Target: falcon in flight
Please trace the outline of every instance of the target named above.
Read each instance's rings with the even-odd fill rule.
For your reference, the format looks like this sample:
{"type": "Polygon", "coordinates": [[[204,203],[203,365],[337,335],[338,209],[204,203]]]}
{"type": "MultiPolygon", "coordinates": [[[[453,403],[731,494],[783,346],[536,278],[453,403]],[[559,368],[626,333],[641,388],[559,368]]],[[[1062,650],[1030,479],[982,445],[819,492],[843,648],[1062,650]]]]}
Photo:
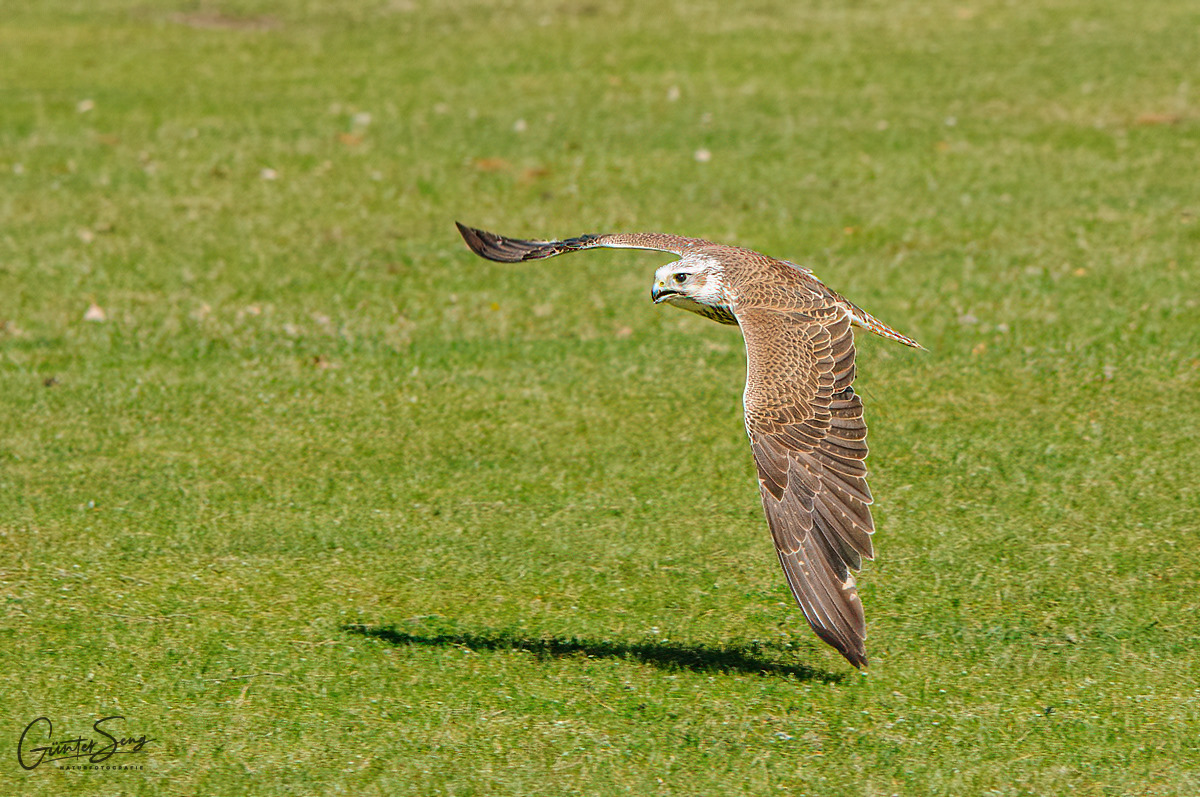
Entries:
{"type": "Polygon", "coordinates": [[[852,387],[856,371],[852,325],[916,348],[924,347],[886,325],[823,284],[811,270],[743,248],[716,244],[706,240],[651,233],[585,235],[564,240],[540,241],[513,239],[458,224],[459,232],[474,253],[497,262],[521,262],[592,248],[624,248],[663,251],[680,258],[657,269],[651,289],[654,304],[671,304],[721,323],[740,326],[747,350],[747,379],[744,394],[744,414],[767,520],[789,586],[814,632],[856,667],[866,667],[864,613],[851,570],[859,570],[863,558],[873,559],[871,497],[866,481],[866,431],[861,400],[852,387]]]}

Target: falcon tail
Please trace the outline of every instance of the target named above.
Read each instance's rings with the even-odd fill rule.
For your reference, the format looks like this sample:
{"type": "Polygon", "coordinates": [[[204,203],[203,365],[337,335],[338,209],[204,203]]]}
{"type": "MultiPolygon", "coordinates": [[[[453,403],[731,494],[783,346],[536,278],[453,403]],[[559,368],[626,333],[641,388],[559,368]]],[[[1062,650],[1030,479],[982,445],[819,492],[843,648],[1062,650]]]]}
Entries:
{"type": "Polygon", "coordinates": [[[912,339],[895,330],[853,303],[846,301],[850,309],[852,322],[882,337],[897,341],[911,347],[926,351],[925,347],[912,339]]]}
{"type": "Polygon", "coordinates": [[[498,262],[519,262],[551,257],[566,252],[590,248],[600,236],[594,235],[587,235],[559,241],[537,241],[505,238],[499,235],[471,227],[455,222],[460,233],[471,250],[481,257],[498,262]]]}

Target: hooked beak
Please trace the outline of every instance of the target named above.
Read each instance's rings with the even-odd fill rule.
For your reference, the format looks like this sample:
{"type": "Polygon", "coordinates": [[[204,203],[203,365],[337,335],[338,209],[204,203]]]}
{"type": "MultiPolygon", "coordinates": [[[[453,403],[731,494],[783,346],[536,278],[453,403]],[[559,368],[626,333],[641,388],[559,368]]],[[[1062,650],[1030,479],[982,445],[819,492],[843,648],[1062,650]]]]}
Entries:
{"type": "Polygon", "coordinates": [[[680,294],[679,292],[670,288],[663,282],[659,282],[651,286],[651,299],[656,305],[666,300],[671,296],[680,294]]]}

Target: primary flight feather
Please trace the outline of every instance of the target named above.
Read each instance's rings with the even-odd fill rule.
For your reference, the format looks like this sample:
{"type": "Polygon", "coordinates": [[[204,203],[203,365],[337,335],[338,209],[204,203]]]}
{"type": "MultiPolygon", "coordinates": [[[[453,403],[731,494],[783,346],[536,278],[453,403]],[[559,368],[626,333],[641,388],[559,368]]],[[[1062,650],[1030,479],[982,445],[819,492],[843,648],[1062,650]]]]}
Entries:
{"type": "Polygon", "coordinates": [[[630,248],[670,252],[680,259],[657,269],[651,291],[653,302],[671,304],[741,329],[747,350],[747,378],[744,396],[745,423],[757,469],[763,505],[781,565],[793,594],[813,630],[857,668],[866,666],[864,613],[852,573],[864,558],[873,559],[871,497],[866,481],[866,431],[861,400],[851,387],[856,374],[853,325],[913,347],[923,348],[825,286],[810,270],[751,250],[666,234],[648,233],[586,235],[552,242],[512,239],[457,224],[467,245],[481,257],[502,262],[534,260],[591,248],[630,248]]]}

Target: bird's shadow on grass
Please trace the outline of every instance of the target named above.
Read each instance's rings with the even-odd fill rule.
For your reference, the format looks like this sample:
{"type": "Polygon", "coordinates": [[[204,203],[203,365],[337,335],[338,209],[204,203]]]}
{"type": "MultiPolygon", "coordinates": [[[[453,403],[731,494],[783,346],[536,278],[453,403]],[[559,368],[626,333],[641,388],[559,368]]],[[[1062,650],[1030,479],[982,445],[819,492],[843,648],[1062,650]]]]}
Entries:
{"type": "Polygon", "coordinates": [[[802,681],[837,683],[845,680],[846,674],[836,674],[802,664],[791,664],[776,660],[773,656],[794,655],[794,651],[778,649],[757,643],[716,647],[672,642],[629,642],[572,638],[531,638],[503,631],[439,633],[411,633],[388,626],[344,625],[342,631],[400,646],[453,647],[479,651],[519,650],[528,652],[541,659],[557,659],[581,656],[588,658],[611,658],[637,661],[667,670],[688,670],[705,673],[745,673],[769,676],[790,676],[802,681]]]}

